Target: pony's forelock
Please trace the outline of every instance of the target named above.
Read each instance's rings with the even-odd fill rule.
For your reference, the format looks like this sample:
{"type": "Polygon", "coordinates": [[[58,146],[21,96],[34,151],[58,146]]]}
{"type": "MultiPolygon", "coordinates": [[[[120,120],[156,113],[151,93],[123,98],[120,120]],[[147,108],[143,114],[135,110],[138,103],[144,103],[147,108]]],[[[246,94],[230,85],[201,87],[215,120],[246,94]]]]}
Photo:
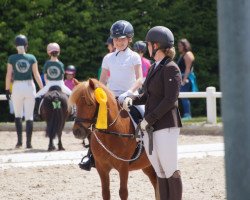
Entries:
{"type": "MultiPolygon", "coordinates": [[[[75,87],[72,92],[69,99],[69,104],[72,105],[76,104],[76,103],[81,96],[86,96],[88,100],[89,100],[93,103],[95,103],[96,102],[94,96],[93,89],[91,89],[89,85],[89,81],[86,81],[82,82],[76,86],[75,87]]],[[[115,97],[113,93],[103,84],[97,80],[96,79],[92,79],[92,80],[97,86],[102,88],[106,93],[108,97],[108,101],[110,102],[111,100],[114,104],[116,102],[115,97]]]]}

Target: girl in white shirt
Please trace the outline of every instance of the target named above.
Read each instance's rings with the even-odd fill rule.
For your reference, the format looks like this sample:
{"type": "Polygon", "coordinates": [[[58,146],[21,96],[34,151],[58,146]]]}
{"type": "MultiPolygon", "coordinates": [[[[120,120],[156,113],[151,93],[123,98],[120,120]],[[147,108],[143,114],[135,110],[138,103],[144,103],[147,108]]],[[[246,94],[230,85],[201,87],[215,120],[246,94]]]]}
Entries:
{"type": "MultiPolygon", "coordinates": [[[[104,57],[102,64],[102,71],[100,77],[100,82],[106,85],[108,80],[108,87],[112,90],[114,94],[118,99],[119,103],[122,104],[125,98],[129,95],[136,94],[138,89],[142,86],[143,75],[142,74],[141,60],[140,56],[129,48],[129,45],[132,41],[134,34],[134,30],[132,25],[127,21],[123,20],[119,20],[112,25],[110,31],[110,36],[113,40],[114,46],[116,49],[115,51],[108,54],[104,57]]],[[[90,150],[90,148],[87,156],[85,156],[79,164],[80,168],[89,171],[94,164],[94,159],[90,150]]]]}
{"type": "Polygon", "coordinates": [[[102,64],[102,72],[100,77],[100,81],[104,84],[106,84],[108,79],[109,78],[109,87],[114,93],[117,98],[118,96],[119,103],[123,103],[125,97],[134,93],[138,91],[136,90],[141,87],[143,77],[142,73],[141,60],[140,56],[129,48],[129,43],[131,43],[134,35],[134,30],[132,25],[128,22],[124,20],[119,20],[113,24],[110,30],[110,35],[113,40],[114,46],[116,49],[116,51],[108,54],[104,57],[102,64]],[[110,70],[110,77],[107,76],[110,70]]]}

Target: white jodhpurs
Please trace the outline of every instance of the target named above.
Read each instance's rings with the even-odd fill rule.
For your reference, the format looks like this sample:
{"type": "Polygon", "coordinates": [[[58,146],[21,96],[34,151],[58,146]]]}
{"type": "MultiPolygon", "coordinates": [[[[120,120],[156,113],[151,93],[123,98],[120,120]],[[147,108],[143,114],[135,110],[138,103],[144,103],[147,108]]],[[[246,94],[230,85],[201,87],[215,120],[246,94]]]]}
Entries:
{"type": "Polygon", "coordinates": [[[63,80],[58,80],[60,81],[48,81],[44,87],[40,90],[37,92],[36,97],[40,97],[46,94],[51,86],[57,86],[61,87],[63,93],[64,93],[69,96],[71,95],[71,90],[65,85],[63,80]]]}
{"type": "Polygon", "coordinates": [[[152,155],[149,155],[149,148],[148,143],[149,145],[148,137],[148,133],[144,132],[143,140],[144,142],[146,152],[151,163],[156,172],[158,177],[163,178],[170,178],[177,169],[178,171],[178,163],[177,165],[178,158],[177,153],[178,155],[177,148],[177,140],[180,132],[180,128],[174,127],[173,128],[169,128],[163,129],[153,132],[153,148],[152,155]]]}
{"type": "Polygon", "coordinates": [[[12,91],[12,95],[11,97],[13,104],[15,116],[17,118],[22,118],[24,114],[26,122],[28,120],[33,120],[33,115],[35,100],[36,89],[33,80],[26,80],[24,81],[14,81],[12,91]]]}

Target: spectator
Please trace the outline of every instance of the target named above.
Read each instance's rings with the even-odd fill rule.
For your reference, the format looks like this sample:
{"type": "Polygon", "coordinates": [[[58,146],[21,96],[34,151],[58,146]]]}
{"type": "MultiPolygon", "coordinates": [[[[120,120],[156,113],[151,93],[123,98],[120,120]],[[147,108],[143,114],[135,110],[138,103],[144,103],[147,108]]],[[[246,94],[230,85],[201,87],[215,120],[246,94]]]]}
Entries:
{"type": "Polygon", "coordinates": [[[133,46],[133,50],[139,54],[141,58],[142,66],[143,77],[143,81],[144,81],[148,73],[148,71],[151,65],[150,61],[144,57],[144,53],[145,54],[147,50],[147,46],[145,42],[141,41],[137,41],[133,46]]]}
{"type": "Polygon", "coordinates": [[[75,66],[71,65],[70,65],[66,67],[65,73],[66,79],[64,81],[65,85],[71,90],[73,90],[76,85],[78,84],[78,80],[76,78],[75,80],[76,70],[75,66]]]}
{"type": "Polygon", "coordinates": [[[26,132],[26,148],[32,148],[31,141],[33,129],[33,115],[35,100],[35,96],[36,90],[35,85],[33,81],[32,73],[41,90],[43,86],[38,69],[37,61],[34,55],[26,53],[28,45],[28,41],[25,35],[18,35],[15,39],[15,45],[18,53],[10,56],[9,55],[7,67],[6,82],[5,90],[6,88],[6,97],[9,101],[11,99],[13,102],[15,117],[15,123],[17,134],[17,141],[16,148],[20,148],[22,145],[22,121],[23,113],[25,110],[26,132]],[[11,79],[13,73],[12,97],[10,91],[11,79]]]}
{"type": "MultiPolygon", "coordinates": [[[[186,39],[180,39],[178,43],[178,50],[180,54],[180,56],[177,62],[178,65],[181,71],[182,77],[181,89],[179,90],[182,92],[189,92],[193,90],[194,91],[196,90],[195,87],[197,88],[197,85],[195,85],[193,78],[196,78],[192,76],[193,68],[193,66],[195,58],[191,50],[191,46],[188,40],[186,39]],[[193,82],[193,87],[192,85],[193,82]]],[[[190,100],[186,98],[181,98],[181,101],[183,109],[183,118],[181,119],[186,120],[191,119],[192,115],[191,114],[191,107],[190,100]]]]}
{"type": "MultiPolygon", "coordinates": [[[[113,39],[110,37],[109,37],[106,42],[107,48],[109,53],[111,53],[115,51],[115,48],[113,43],[113,39]]],[[[100,67],[98,71],[98,80],[100,80],[100,76],[102,71],[102,67],[100,67]]],[[[108,73],[108,76],[110,76],[110,73],[108,73]]]]}

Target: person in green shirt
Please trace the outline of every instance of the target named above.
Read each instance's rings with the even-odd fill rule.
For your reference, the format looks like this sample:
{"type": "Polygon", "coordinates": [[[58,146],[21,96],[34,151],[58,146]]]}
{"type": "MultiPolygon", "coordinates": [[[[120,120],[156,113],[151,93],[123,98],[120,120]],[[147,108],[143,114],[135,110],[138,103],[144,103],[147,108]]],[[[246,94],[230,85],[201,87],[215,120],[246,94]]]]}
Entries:
{"type": "MultiPolygon", "coordinates": [[[[113,43],[113,39],[109,36],[106,42],[107,50],[108,48],[108,53],[111,53],[115,51],[115,48],[113,43]]],[[[101,66],[98,70],[98,79],[99,81],[100,77],[102,71],[102,67],[101,66]]],[[[109,74],[110,76],[110,73],[109,74]]]]}
{"type": "Polygon", "coordinates": [[[43,72],[46,85],[39,91],[38,91],[36,95],[35,104],[34,117],[36,121],[39,121],[41,118],[39,114],[39,108],[42,97],[46,94],[51,86],[59,86],[65,94],[69,96],[71,94],[71,90],[64,84],[64,76],[65,72],[64,69],[64,65],[58,58],[58,57],[60,53],[60,46],[56,43],[49,43],[47,47],[47,53],[50,57],[50,60],[46,61],[43,68],[43,72]]]}
{"type": "Polygon", "coordinates": [[[17,134],[17,140],[16,148],[20,148],[22,145],[22,121],[23,113],[25,118],[26,124],[26,148],[32,148],[31,141],[32,134],[33,130],[33,113],[34,109],[35,99],[36,90],[32,75],[32,73],[41,90],[43,86],[38,69],[37,61],[34,55],[26,53],[28,45],[28,41],[26,35],[18,35],[15,39],[15,45],[17,50],[17,54],[9,56],[7,65],[6,82],[5,88],[6,92],[6,97],[8,100],[12,99],[14,109],[15,117],[15,123],[17,134]],[[10,91],[12,75],[13,75],[13,79],[12,94],[10,91]]]}
{"type": "Polygon", "coordinates": [[[40,97],[47,93],[50,87],[56,85],[61,87],[62,91],[63,92],[69,96],[71,94],[71,90],[64,84],[64,73],[65,73],[64,69],[64,65],[58,58],[58,57],[60,53],[60,46],[56,43],[49,43],[47,47],[47,52],[50,57],[50,60],[46,61],[43,68],[43,71],[46,84],[38,93],[37,91],[36,97],[40,97]]]}

